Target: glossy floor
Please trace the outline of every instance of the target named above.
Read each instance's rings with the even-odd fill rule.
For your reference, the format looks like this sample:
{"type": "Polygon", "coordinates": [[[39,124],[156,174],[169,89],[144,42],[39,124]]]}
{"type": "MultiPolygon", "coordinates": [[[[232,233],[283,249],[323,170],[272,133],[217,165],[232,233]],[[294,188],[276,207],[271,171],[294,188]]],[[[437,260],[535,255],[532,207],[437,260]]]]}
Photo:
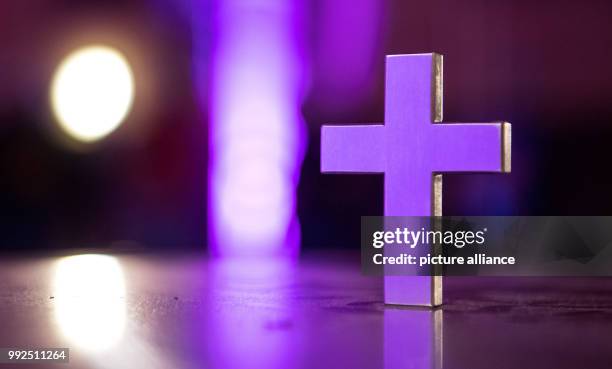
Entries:
{"type": "Polygon", "coordinates": [[[382,280],[359,275],[358,254],[321,254],[304,257],[298,262],[274,261],[209,261],[202,255],[95,255],[66,257],[54,256],[3,256],[0,265],[0,347],[70,347],[70,363],[6,365],[0,367],[39,368],[415,368],[612,368],[612,279],[572,279],[446,278],[445,283],[445,306],[437,310],[385,307],[382,303],[382,280]]]}

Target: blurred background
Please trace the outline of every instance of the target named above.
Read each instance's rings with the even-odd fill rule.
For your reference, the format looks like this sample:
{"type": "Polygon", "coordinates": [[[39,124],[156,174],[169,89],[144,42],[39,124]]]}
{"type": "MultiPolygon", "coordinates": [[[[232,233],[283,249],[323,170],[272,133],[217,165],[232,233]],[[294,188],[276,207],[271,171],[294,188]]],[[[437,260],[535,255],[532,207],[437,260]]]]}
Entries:
{"type": "MultiPolygon", "coordinates": [[[[0,248],[4,250],[99,247],[104,248],[203,249],[210,244],[279,242],[301,243],[303,249],[328,248],[358,248],[360,216],[382,214],[382,175],[323,175],[319,174],[320,125],[383,122],[385,54],[436,52],[444,54],[444,121],[481,122],[507,120],[513,124],[513,173],[506,175],[444,175],[444,213],[448,215],[605,215],[612,206],[612,178],[607,167],[612,111],[612,70],[607,66],[612,55],[612,3],[605,1],[503,1],[310,0],[290,1],[238,0],[78,0],[33,0],[0,2],[0,248]],[[59,71],[69,56],[94,44],[116,50],[131,71],[125,82],[133,89],[107,133],[85,140],[65,126],[90,122],[64,118],[53,93],[59,71]],[[246,237],[218,237],[247,229],[246,237]]],[[[93,120],[108,112],[111,99],[122,96],[111,83],[109,94],[95,100],[104,103],[93,120]]],[[[74,92],[74,110],[84,107],[79,89],[74,92]]]]}

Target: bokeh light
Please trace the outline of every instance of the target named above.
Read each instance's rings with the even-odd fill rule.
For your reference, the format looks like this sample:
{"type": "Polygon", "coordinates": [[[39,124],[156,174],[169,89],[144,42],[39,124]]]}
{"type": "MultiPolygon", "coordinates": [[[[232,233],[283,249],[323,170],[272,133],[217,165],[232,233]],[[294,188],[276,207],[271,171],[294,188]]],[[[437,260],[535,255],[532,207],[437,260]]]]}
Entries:
{"type": "Polygon", "coordinates": [[[303,95],[305,62],[299,58],[302,52],[299,34],[299,28],[302,5],[300,1],[260,2],[232,0],[217,2],[215,51],[212,70],[210,143],[211,147],[210,174],[210,219],[209,238],[213,253],[225,256],[256,256],[285,254],[294,255],[299,247],[299,227],[296,212],[296,191],[305,140],[303,122],[300,111],[303,95]]]}
{"type": "Polygon", "coordinates": [[[90,46],[77,50],[66,57],[56,70],[51,86],[51,103],[54,114],[61,128],[70,136],[80,141],[89,142],[99,140],[114,131],[123,121],[131,109],[134,97],[134,80],[131,68],[123,55],[117,50],[104,46],[90,46]]]}

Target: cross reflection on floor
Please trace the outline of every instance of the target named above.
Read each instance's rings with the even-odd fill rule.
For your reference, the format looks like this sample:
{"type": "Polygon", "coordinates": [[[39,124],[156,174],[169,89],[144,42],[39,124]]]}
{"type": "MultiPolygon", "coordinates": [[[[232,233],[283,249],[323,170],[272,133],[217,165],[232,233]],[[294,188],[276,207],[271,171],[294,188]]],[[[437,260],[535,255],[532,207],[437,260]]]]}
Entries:
{"type": "Polygon", "coordinates": [[[79,256],[66,258],[4,256],[0,262],[0,325],[0,347],[71,347],[70,364],[57,364],[63,368],[359,368],[482,368],[601,367],[612,360],[612,282],[605,279],[501,279],[449,278],[446,282],[447,294],[444,307],[435,310],[387,307],[382,304],[382,280],[359,275],[358,254],[321,254],[304,257],[299,261],[209,261],[202,255],[166,255],[79,256]]]}

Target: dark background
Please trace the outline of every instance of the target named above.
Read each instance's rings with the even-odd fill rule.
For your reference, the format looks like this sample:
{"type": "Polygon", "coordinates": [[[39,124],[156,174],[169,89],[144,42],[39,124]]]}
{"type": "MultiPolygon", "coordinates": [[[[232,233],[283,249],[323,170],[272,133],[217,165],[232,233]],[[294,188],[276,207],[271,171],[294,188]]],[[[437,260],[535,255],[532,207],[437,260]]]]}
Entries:
{"type": "MultiPolygon", "coordinates": [[[[444,54],[444,83],[445,121],[510,121],[513,125],[512,173],[507,175],[444,175],[444,213],[448,215],[607,215],[612,205],[612,177],[607,167],[612,133],[612,70],[608,67],[612,50],[612,3],[605,1],[496,1],[314,0],[307,3],[307,20],[304,32],[307,41],[310,88],[302,109],[309,128],[309,143],[298,191],[299,214],[304,248],[359,247],[359,216],[382,214],[382,175],[319,175],[319,130],[322,123],[383,122],[384,54],[436,52],[444,54]]],[[[197,96],[193,83],[193,9],[188,1],[92,1],[29,0],[0,2],[0,249],[134,246],[203,248],[206,243],[207,106],[197,96]],[[94,146],[79,147],[58,137],[47,101],[51,73],[63,55],[84,42],[103,42],[122,49],[132,62],[139,87],[133,112],[118,130],[94,146]]]]}

